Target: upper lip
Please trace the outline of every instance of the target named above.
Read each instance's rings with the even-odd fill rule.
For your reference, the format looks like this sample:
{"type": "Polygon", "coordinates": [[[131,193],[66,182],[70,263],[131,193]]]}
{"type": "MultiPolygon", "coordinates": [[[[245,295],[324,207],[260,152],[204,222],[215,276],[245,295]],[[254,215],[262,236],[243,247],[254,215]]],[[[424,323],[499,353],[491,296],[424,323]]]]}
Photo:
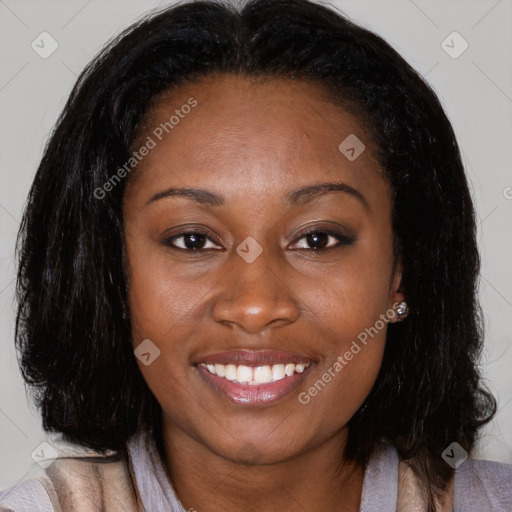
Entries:
{"type": "Polygon", "coordinates": [[[232,364],[237,366],[242,365],[250,367],[254,367],[278,364],[284,364],[288,363],[297,364],[301,363],[305,365],[314,361],[311,357],[295,353],[275,350],[235,350],[212,354],[198,359],[196,364],[221,364],[225,365],[232,364]]]}

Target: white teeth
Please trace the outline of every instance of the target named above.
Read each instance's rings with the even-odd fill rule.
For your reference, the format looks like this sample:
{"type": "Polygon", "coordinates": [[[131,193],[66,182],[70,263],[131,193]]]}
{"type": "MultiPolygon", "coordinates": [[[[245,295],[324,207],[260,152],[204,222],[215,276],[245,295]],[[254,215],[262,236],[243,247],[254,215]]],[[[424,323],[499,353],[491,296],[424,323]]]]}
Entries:
{"type": "Polygon", "coordinates": [[[305,364],[301,363],[297,364],[289,363],[285,365],[283,364],[269,365],[257,367],[250,367],[243,365],[237,365],[230,364],[226,365],[218,364],[207,364],[201,363],[200,365],[206,368],[210,373],[234,382],[252,385],[265,384],[278,381],[296,374],[303,373],[310,363],[305,364]]]}
{"type": "Polygon", "coordinates": [[[293,364],[287,364],[285,367],[285,374],[288,376],[292,376],[294,373],[295,369],[295,365],[293,364]]]}
{"type": "Polygon", "coordinates": [[[249,382],[253,381],[253,368],[247,366],[241,365],[239,365],[237,371],[237,377],[236,379],[239,383],[244,382],[249,382]]]}
{"type": "Polygon", "coordinates": [[[283,379],[285,376],[285,366],[282,364],[272,365],[272,380],[275,381],[283,379]]]}
{"type": "Polygon", "coordinates": [[[302,373],[304,371],[306,366],[303,364],[297,364],[295,370],[297,371],[295,372],[302,373]]]}
{"type": "Polygon", "coordinates": [[[217,375],[220,377],[225,377],[226,370],[226,366],[225,365],[215,364],[215,368],[216,374],[217,375]]]}
{"type": "Polygon", "coordinates": [[[225,378],[231,381],[232,381],[236,380],[237,376],[237,369],[235,365],[230,364],[226,366],[225,374],[225,378]]]}
{"type": "Polygon", "coordinates": [[[272,382],[272,370],[270,366],[264,366],[262,367],[256,367],[254,370],[254,381],[258,383],[268,383],[272,382]]]}

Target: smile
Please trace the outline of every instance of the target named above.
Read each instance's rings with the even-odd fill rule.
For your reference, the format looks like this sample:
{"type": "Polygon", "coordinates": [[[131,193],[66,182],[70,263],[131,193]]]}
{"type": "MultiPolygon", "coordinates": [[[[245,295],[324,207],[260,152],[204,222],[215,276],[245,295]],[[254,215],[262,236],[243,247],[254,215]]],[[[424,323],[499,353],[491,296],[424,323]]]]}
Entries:
{"type": "Polygon", "coordinates": [[[219,353],[201,358],[195,365],[200,376],[213,391],[232,402],[241,405],[264,405],[278,401],[294,392],[300,385],[315,364],[311,358],[305,356],[287,352],[268,350],[239,350],[229,352],[219,353]]]}
{"type": "Polygon", "coordinates": [[[301,363],[297,364],[292,363],[261,366],[253,367],[242,365],[237,366],[232,364],[225,365],[221,364],[207,364],[203,363],[199,366],[206,368],[209,373],[236,383],[251,385],[266,384],[279,381],[297,374],[303,373],[310,363],[305,364],[301,363]]]}

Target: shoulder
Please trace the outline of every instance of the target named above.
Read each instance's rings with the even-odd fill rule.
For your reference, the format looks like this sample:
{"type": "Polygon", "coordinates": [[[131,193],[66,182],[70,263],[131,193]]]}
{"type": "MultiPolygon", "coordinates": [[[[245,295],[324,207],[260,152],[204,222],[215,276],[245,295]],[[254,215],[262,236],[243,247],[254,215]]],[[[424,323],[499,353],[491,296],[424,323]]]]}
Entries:
{"type": "Polygon", "coordinates": [[[55,512],[48,493],[40,478],[30,478],[20,482],[9,488],[0,492],[0,512],[55,512]]]}
{"type": "Polygon", "coordinates": [[[455,470],[454,491],[454,512],[469,510],[504,511],[512,510],[512,465],[486,460],[468,458],[455,470]]]}
{"type": "Polygon", "coordinates": [[[137,510],[133,487],[125,459],[111,460],[85,460],[81,458],[56,458],[45,471],[23,481],[0,493],[0,512],[55,512],[59,511],[90,512],[101,510],[131,512],[137,510]]]}
{"type": "MultiPolygon", "coordinates": [[[[362,510],[424,510],[425,506],[422,485],[407,463],[399,458],[396,448],[392,443],[383,441],[373,454],[365,472],[362,497],[362,510]]],[[[448,503],[449,507],[441,508],[455,512],[512,512],[512,465],[486,460],[467,458],[455,471],[454,477],[450,484],[448,503]]]]}

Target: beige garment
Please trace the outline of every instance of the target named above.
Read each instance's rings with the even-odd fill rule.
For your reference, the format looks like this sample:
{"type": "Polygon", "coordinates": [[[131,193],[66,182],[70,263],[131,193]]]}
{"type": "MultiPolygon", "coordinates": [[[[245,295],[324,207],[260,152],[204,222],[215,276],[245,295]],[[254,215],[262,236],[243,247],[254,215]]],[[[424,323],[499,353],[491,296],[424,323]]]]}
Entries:
{"type": "MultiPolygon", "coordinates": [[[[144,512],[143,508],[129,461],[123,459],[116,462],[101,463],[93,462],[88,462],[72,459],[58,459],[46,470],[47,476],[41,479],[47,490],[53,505],[55,512],[144,512]]],[[[397,512],[426,512],[425,497],[418,480],[408,465],[400,460],[399,467],[398,498],[397,512]]],[[[453,486],[453,480],[449,488],[444,504],[439,504],[436,510],[440,512],[452,512],[453,486]]]]}
{"type": "Polygon", "coordinates": [[[122,459],[116,462],[101,463],[92,461],[83,461],[75,459],[57,459],[46,471],[46,475],[40,478],[50,497],[55,512],[140,512],[144,510],[135,484],[132,469],[126,459],[122,459]]]}
{"type": "MultiPolygon", "coordinates": [[[[410,466],[400,459],[399,466],[398,498],[397,505],[397,512],[425,512],[427,503],[425,493],[418,479],[410,467],[410,466]]],[[[453,506],[453,489],[454,479],[452,478],[442,501],[436,504],[436,512],[452,512],[453,506]]]]}

